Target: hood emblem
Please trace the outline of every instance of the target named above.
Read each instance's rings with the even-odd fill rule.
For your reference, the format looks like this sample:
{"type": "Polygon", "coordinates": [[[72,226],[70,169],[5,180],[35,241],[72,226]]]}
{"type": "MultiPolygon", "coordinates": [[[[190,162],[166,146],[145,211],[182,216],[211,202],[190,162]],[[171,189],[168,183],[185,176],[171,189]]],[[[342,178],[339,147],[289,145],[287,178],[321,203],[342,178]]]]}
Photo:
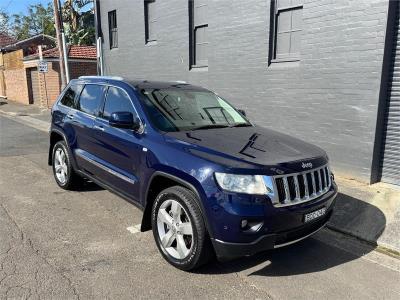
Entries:
{"type": "Polygon", "coordinates": [[[302,167],[303,169],[310,168],[310,170],[313,166],[314,165],[310,162],[306,162],[308,163],[303,162],[302,165],[302,167]]]}

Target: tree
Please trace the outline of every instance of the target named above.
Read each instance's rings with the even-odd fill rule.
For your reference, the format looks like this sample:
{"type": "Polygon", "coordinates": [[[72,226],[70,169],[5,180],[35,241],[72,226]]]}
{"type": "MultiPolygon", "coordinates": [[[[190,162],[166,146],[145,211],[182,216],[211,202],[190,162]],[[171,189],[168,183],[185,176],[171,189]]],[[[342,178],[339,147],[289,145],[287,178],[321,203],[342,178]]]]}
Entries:
{"type": "Polygon", "coordinates": [[[9,33],[9,27],[10,17],[6,11],[0,9],[0,32],[9,33]]]}
{"type": "Polygon", "coordinates": [[[73,44],[82,45],[93,45],[95,42],[94,12],[93,4],[93,0],[65,0],[62,10],[64,22],[65,33],[69,43],[73,44]]]}
{"type": "Polygon", "coordinates": [[[16,39],[20,40],[28,38],[32,36],[40,34],[44,34],[52,36],[55,36],[55,31],[53,13],[53,6],[49,2],[45,7],[41,4],[32,4],[28,6],[28,15],[21,14],[17,14],[13,15],[13,21],[11,25],[11,29],[16,39]]]}

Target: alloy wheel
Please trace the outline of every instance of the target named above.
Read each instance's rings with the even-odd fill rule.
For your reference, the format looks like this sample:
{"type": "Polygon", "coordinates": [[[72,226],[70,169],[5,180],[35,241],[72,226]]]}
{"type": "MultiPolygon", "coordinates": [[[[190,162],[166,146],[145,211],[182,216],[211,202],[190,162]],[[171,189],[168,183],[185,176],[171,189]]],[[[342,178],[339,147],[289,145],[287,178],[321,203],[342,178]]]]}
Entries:
{"type": "Polygon", "coordinates": [[[188,214],[181,204],[175,200],[170,199],[163,202],[160,207],[157,214],[157,225],[159,238],[162,246],[169,255],[176,259],[184,259],[188,256],[193,245],[193,228],[188,214]]]}
{"type": "Polygon", "coordinates": [[[57,179],[61,184],[65,184],[67,180],[68,172],[68,168],[66,160],[66,155],[63,149],[62,148],[58,148],[55,153],[54,162],[54,166],[55,172],[57,179]]]}

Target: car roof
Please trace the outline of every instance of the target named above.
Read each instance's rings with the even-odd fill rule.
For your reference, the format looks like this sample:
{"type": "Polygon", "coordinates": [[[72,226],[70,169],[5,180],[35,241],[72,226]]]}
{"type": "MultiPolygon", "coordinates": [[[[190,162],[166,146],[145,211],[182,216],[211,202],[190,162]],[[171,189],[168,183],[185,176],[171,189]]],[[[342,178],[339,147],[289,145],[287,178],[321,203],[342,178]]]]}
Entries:
{"type": "Polygon", "coordinates": [[[75,82],[83,81],[87,83],[106,83],[118,85],[118,83],[124,82],[129,84],[138,90],[147,89],[180,89],[200,91],[209,91],[202,87],[190,84],[183,81],[161,81],[139,80],[126,80],[121,77],[113,76],[82,76],[77,79],[70,81],[75,82]]]}
{"type": "Polygon", "coordinates": [[[134,87],[139,90],[146,89],[180,89],[191,90],[204,91],[208,91],[208,90],[202,87],[190,84],[183,81],[159,81],[139,80],[133,80],[129,81],[126,81],[134,87]]]}

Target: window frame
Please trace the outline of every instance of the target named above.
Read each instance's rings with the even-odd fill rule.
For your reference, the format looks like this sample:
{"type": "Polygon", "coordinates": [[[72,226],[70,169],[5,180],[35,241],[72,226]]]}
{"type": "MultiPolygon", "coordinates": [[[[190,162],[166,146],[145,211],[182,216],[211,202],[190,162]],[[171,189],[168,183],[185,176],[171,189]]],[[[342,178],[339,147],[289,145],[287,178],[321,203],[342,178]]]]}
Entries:
{"type": "Polygon", "coordinates": [[[103,85],[105,86],[105,90],[102,104],[101,105],[101,109],[100,109],[97,117],[103,120],[108,122],[110,120],[105,118],[104,117],[104,110],[107,99],[107,96],[110,88],[115,88],[120,90],[126,95],[129,100],[134,112],[135,112],[136,116],[140,121],[141,124],[143,124],[141,119],[135,106],[132,100],[132,99],[126,90],[120,87],[113,85],[103,85]]]}
{"type": "Polygon", "coordinates": [[[108,20],[109,38],[109,42],[110,50],[118,48],[118,31],[117,18],[117,14],[116,9],[113,10],[108,12],[108,20]]]}
{"type": "MultiPolygon", "coordinates": [[[[278,8],[278,0],[271,0],[270,13],[270,19],[271,17],[270,26],[270,40],[269,59],[269,63],[280,62],[289,62],[300,61],[301,57],[301,52],[297,55],[290,55],[283,57],[277,58],[277,52],[276,54],[277,48],[278,26],[278,17],[281,12],[289,11],[293,11],[299,9],[303,9],[304,4],[302,0],[299,3],[278,8]]],[[[289,33],[301,31],[304,29],[302,28],[298,30],[290,30],[289,33]]]]}
{"type": "Polygon", "coordinates": [[[76,109],[76,107],[77,101],[84,87],[84,84],[76,83],[78,84],[71,84],[65,88],[65,89],[61,95],[60,96],[58,101],[58,105],[60,105],[66,108],[71,109],[76,109]],[[62,103],[62,101],[69,89],[74,89],[72,88],[76,88],[77,90],[74,97],[73,106],[68,106],[62,103]]]}
{"type": "MultiPolygon", "coordinates": [[[[145,44],[149,44],[156,43],[157,41],[157,37],[153,38],[151,38],[149,33],[150,23],[157,23],[157,16],[153,16],[153,18],[151,19],[149,19],[149,5],[151,4],[156,5],[156,0],[144,0],[144,12],[145,32],[145,44]]],[[[156,27],[152,27],[153,29],[156,27]]]]}
{"type": "MultiPolygon", "coordinates": [[[[196,59],[196,31],[198,28],[202,28],[206,27],[207,36],[208,38],[208,23],[204,23],[195,24],[195,0],[188,0],[188,5],[189,27],[189,70],[194,69],[208,68],[208,54],[207,56],[207,60],[205,64],[197,64],[196,59]]],[[[205,44],[209,44],[207,37],[207,42],[203,43],[205,44]]],[[[208,7],[208,2],[207,5],[208,7]]]]}

